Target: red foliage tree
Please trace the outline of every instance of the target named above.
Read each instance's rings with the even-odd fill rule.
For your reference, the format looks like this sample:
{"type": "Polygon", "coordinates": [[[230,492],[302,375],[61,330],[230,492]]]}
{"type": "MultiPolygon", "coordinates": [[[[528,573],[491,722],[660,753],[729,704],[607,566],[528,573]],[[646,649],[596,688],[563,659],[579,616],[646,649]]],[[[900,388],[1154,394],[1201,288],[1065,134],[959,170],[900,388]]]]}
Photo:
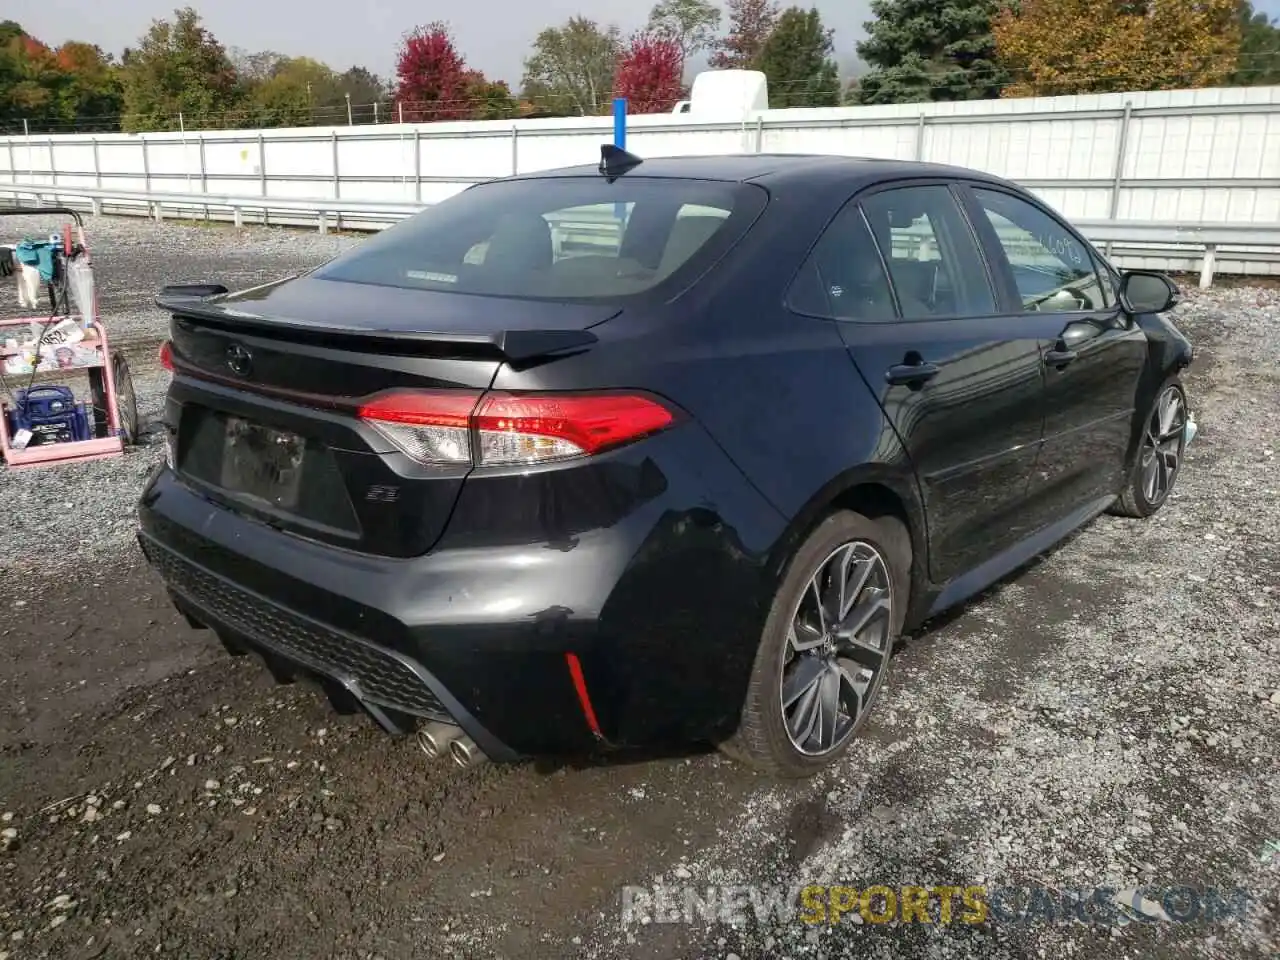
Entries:
{"type": "Polygon", "coordinates": [[[29,60],[43,62],[50,60],[53,56],[51,49],[41,41],[29,35],[24,34],[20,39],[21,51],[29,60]]]}
{"type": "Polygon", "coordinates": [[[765,42],[772,33],[779,15],[777,4],[772,0],[728,0],[729,22],[729,34],[719,42],[708,61],[713,69],[754,69],[765,42]]]}
{"type": "Polygon", "coordinates": [[[633,36],[619,58],[615,72],[614,95],[628,99],[628,112],[638,114],[668,112],[683,95],[682,79],[683,51],[676,40],[651,33],[640,33],[633,36]]]}
{"type": "Polygon", "coordinates": [[[468,100],[474,85],[474,73],[467,68],[463,58],[457,51],[448,26],[440,21],[417,28],[405,36],[397,60],[397,98],[402,106],[404,119],[408,122],[468,119],[474,107],[468,100]]]}

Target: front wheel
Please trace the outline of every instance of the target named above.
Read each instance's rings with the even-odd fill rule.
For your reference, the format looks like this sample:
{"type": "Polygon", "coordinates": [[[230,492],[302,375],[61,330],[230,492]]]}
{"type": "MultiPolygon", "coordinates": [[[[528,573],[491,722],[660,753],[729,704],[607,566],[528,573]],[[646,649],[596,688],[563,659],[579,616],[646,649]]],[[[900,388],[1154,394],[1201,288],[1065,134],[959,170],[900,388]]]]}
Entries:
{"type": "Polygon", "coordinates": [[[1111,512],[1120,516],[1142,519],[1155,514],[1169,497],[1181,469],[1185,451],[1189,416],[1185,391],[1180,381],[1175,379],[1167,383],[1161,390],[1147,418],[1134,469],[1126,487],[1111,512]]]}
{"type": "Polygon", "coordinates": [[[828,517],[804,541],[790,563],[766,620],[737,731],[721,748],[727,754],[773,776],[810,777],[842,756],[867,718],[887,674],[895,640],[903,625],[910,582],[911,546],[906,526],[893,517],[870,518],[843,510],[828,517]]]}

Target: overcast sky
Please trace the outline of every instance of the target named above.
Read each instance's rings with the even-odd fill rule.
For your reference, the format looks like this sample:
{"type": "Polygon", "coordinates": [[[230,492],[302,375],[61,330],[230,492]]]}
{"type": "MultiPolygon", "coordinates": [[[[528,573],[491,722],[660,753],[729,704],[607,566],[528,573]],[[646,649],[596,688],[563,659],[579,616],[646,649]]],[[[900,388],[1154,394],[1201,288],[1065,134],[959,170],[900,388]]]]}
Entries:
{"type": "MultiPolygon", "coordinates": [[[[556,25],[582,12],[601,22],[614,22],[626,32],[642,25],[653,0],[546,0],[537,4],[522,0],[478,0],[438,6],[415,0],[218,0],[200,8],[206,24],[225,46],[315,57],[340,70],[359,64],[387,77],[392,73],[401,35],[419,23],[439,18],[449,22],[468,65],[517,86],[521,78],[523,61],[536,34],[547,26],[556,25]]],[[[143,33],[153,19],[170,17],[181,0],[45,0],[7,11],[3,16],[16,18],[28,32],[52,46],[72,39],[95,43],[117,55],[143,33]]],[[[828,26],[835,29],[836,53],[843,66],[853,59],[855,43],[868,16],[869,0],[817,0],[816,4],[828,26]]],[[[1255,0],[1255,7],[1280,16],[1280,0],[1255,0]]]]}

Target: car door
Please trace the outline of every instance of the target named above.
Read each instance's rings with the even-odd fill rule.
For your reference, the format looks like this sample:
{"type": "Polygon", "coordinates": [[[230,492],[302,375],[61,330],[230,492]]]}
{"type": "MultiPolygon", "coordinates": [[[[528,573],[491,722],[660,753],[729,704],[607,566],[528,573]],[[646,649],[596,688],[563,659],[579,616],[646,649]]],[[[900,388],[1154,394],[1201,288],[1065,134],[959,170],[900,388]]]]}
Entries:
{"type": "Polygon", "coordinates": [[[1032,472],[1028,498],[1047,523],[1062,519],[1075,511],[1096,508],[1101,500],[1114,496],[1123,485],[1135,415],[1136,395],[1148,353],[1145,334],[1118,304],[1116,278],[1097,252],[1060,218],[1035,200],[1003,189],[973,184],[965,191],[971,214],[998,252],[994,259],[1005,294],[1039,339],[1046,381],[1044,442],[1032,472]]]}
{"type": "Polygon", "coordinates": [[[1026,491],[1042,428],[1042,376],[1038,341],[1017,320],[999,316],[998,301],[978,241],[950,185],[944,181],[915,181],[863,193],[844,207],[818,241],[794,287],[793,310],[835,318],[855,364],[889,419],[916,473],[927,517],[930,577],[939,584],[975,567],[1022,538],[1027,520],[1026,491]]]}

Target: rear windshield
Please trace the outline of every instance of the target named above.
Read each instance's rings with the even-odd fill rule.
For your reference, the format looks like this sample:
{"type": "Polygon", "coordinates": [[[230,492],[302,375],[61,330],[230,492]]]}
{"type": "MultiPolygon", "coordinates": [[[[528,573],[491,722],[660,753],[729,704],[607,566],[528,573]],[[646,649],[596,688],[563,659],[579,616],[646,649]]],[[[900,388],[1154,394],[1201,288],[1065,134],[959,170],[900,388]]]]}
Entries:
{"type": "Polygon", "coordinates": [[[693,275],[720,255],[751,225],[768,200],[764,190],[747,184],[628,176],[612,182],[596,176],[496,181],[474,186],[389,228],[322,267],[313,276],[324,279],[389,286],[530,299],[579,300],[612,300],[640,294],[693,275]]]}

